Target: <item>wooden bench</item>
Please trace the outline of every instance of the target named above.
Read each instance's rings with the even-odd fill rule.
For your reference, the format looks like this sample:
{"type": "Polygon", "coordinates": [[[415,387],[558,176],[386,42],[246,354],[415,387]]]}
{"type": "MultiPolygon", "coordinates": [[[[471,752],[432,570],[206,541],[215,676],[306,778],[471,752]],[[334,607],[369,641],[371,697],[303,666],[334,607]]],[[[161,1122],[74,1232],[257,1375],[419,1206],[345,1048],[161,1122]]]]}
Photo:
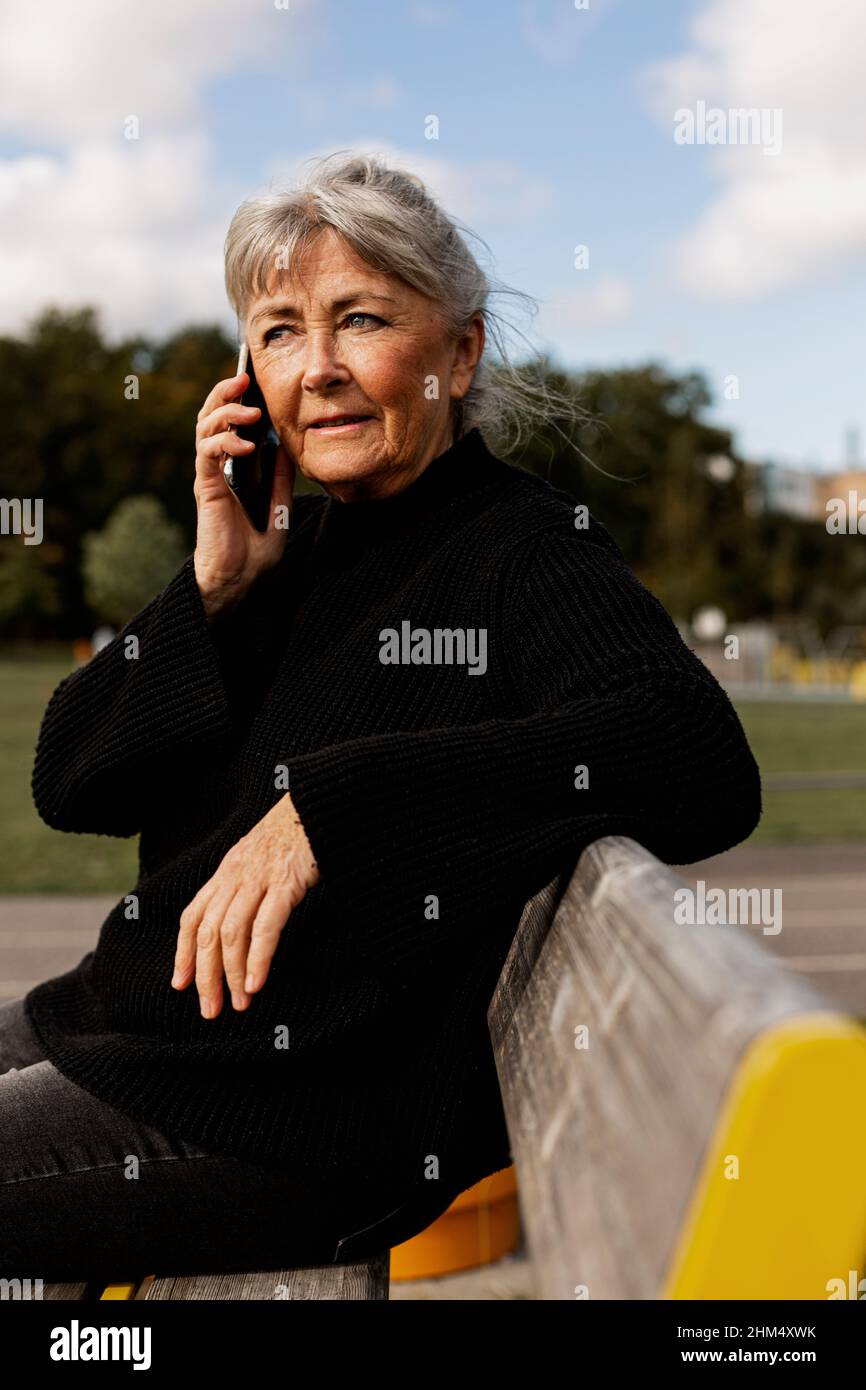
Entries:
{"type": "MultiPolygon", "coordinates": [[[[528,902],[489,1007],[488,1019],[517,1174],[522,1224],[538,1298],[826,1298],[826,1280],[863,1267],[866,1236],[866,1027],[832,1005],[767,949],[755,927],[676,924],[674,895],[684,881],[633,840],[610,836],[587,847],[576,864],[528,902]]],[[[102,1297],[157,1299],[388,1299],[389,1252],[373,1260],[343,1265],[220,1276],[164,1277],[109,1287],[102,1297]]]]}
{"type": "Polygon", "coordinates": [[[764,946],[760,927],[676,924],[674,895],[684,881],[633,840],[608,836],[585,849],[575,873],[565,873],[527,905],[489,1008],[489,1022],[517,1174],[522,1221],[539,1299],[778,1298],[828,1298],[828,1282],[865,1268],[866,1247],[866,1027],[831,1004],[764,946]]]}
{"type": "Polygon", "coordinates": [[[149,1276],[127,1282],[99,1286],[92,1283],[45,1283],[42,1298],[87,1301],[96,1298],[104,1300],[220,1301],[279,1300],[361,1300],[366,1301],[387,1300],[389,1296],[390,1250],[373,1259],[361,1262],[311,1267],[300,1267],[251,1273],[168,1277],[149,1276]]]}

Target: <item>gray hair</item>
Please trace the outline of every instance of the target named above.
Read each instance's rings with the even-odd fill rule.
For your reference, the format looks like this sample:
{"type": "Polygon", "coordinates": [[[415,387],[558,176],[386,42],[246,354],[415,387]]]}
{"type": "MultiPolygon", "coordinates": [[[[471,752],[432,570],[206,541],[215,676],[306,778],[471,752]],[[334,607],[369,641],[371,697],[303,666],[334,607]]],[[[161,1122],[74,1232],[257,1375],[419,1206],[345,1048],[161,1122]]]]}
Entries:
{"type": "Polygon", "coordinates": [[[475,313],[481,314],[486,329],[485,351],[476,368],[470,388],[462,400],[451,402],[455,440],[476,425],[505,452],[516,448],[537,429],[546,427],[561,435],[572,448],[576,446],[559,427],[559,420],[578,427],[587,422],[587,412],[578,404],[576,392],[560,391],[548,380],[547,359],[530,347],[530,360],[515,366],[509,355],[505,334],[520,331],[489,306],[492,294],[522,301],[534,315],[538,306],[531,297],[485,274],[464,238],[473,236],[489,255],[488,243],[446,213],[415,174],[388,166],[377,157],[341,151],[318,160],[301,186],[284,191],[272,192],[244,201],[234,215],[225,241],[225,281],[228,298],[242,324],[254,297],[268,292],[275,267],[291,267],[301,249],[326,227],[334,228],[365,262],[378,270],[395,275],[436,302],[447,334],[457,340],[465,331],[475,313]],[[492,342],[496,360],[488,360],[487,344],[492,342]]]}

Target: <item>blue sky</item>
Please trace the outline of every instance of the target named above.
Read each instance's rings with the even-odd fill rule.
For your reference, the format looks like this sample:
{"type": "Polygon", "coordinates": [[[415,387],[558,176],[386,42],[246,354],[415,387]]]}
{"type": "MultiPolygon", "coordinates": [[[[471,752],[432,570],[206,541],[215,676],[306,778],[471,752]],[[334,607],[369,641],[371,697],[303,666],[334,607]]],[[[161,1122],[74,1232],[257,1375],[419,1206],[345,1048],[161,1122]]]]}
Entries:
{"type": "Polygon", "coordinates": [[[861,365],[866,302],[866,167],[863,84],[848,74],[851,52],[866,49],[866,8],[853,1],[758,0],[594,0],[582,11],[570,0],[481,0],[471,5],[417,0],[290,0],[287,9],[259,0],[155,0],[145,8],[124,0],[47,0],[37,8],[12,0],[0,19],[0,45],[11,57],[0,97],[0,201],[5,225],[0,330],[18,330],[45,302],[98,303],[107,332],[166,331],[184,322],[220,319],[233,329],[221,279],[222,240],[240,199],[296,178],[304,159],[339,149],[369,150],[417,171],[451,212],[487,240],[498,277],[541,301],[530,339],[570,368],[662,361],[673,369],[704,371],[716,402],[711,418],[730,427],[746,456],[826,468],[841,465],[845,428],[866,428],[861,365]],[[702,101],[723,108],[747,106],[782,112],[784,141],[777,156],[754,147],[676,144],[673,111],[702,101]],[[575,245],[589,246],[589,268],[573,267],[575,245]],[[123,138],[129,113],[141,123],[138,140],[123,138]],[[425,117],[438,117],[439,139],[425,139],[425,117]],[[734,376],[739,399],[723,400],[723,383],[734,376]]]}

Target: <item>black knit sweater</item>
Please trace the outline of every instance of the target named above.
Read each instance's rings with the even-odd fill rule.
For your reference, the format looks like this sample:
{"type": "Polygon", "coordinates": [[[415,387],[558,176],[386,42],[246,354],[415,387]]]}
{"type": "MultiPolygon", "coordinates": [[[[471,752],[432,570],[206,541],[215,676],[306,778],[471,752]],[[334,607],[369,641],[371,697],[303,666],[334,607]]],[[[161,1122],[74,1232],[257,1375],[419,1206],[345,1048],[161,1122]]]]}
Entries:
{"type": "Polygon", "coordinates": [[[35,987],[26,998],[30,1018],[51,1060],[73,1082],[142,1121],[215,1150],[398,1197],[420,1191],[436,1162],[443,1186],[454,1193],[511,1162],[485,1011],[526,900],[576,859],[581,847],[609,832],[630,835],[668,863],[685,863],[725,850],[750,834],[761,814],[759,772],[727,694],[681,639],[665,609],[635,577],[602,524],[575,525],[575,497],[493,456],[476,428],[441,455],[404,491],[385,500],[345,503],[324,495],[297,497],[285,556],[232,614],[207,624],[190,555],[167,586],[109,644],[57,686],[43,719],[31,783],[36,807],[48,825],[68,831],[140,837],[140,876],[106,918],[97,947],[73,971],[35,987]],[[282,765],[322,875],[287,921],[265,985],[246,1011],[202,1019],[195,985],[178,994],[170,985],[180,914],[228,851],[283,796],[282,765]],[[382,660],[385,630],[394,629],[405,645],[408,629],[485,631],[486,659],[424,662],[382,660]],[[138,657],[125,656],[130,635],[137,637],[138,657]],[[274,1045],[284,1025],[290,1045],[274,1045]]]}

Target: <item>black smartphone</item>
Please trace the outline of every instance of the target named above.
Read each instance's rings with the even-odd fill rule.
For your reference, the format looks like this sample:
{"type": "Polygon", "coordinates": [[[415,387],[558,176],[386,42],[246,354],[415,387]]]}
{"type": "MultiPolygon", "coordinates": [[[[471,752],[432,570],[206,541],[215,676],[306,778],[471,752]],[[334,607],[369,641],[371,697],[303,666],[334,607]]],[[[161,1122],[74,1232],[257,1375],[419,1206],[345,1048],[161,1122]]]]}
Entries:
{"type": "Polygon", "coordinates": [[[251,522],[258,531],[265,532],[269,524],[271,497],[279,439],[268,414],[263,395],[255,377],[253,362],[248,343],[243,341],[239,351],[237,373],[248,372],[249,386],[240,399],[241,404],[258,407],[261,413],[257,420],[248,425],[231,425],[240,438],[251,440],[257,447],[245,455],[236,457],[225,455],[223,469],[226,482],[244,508],[251,522]]]}

